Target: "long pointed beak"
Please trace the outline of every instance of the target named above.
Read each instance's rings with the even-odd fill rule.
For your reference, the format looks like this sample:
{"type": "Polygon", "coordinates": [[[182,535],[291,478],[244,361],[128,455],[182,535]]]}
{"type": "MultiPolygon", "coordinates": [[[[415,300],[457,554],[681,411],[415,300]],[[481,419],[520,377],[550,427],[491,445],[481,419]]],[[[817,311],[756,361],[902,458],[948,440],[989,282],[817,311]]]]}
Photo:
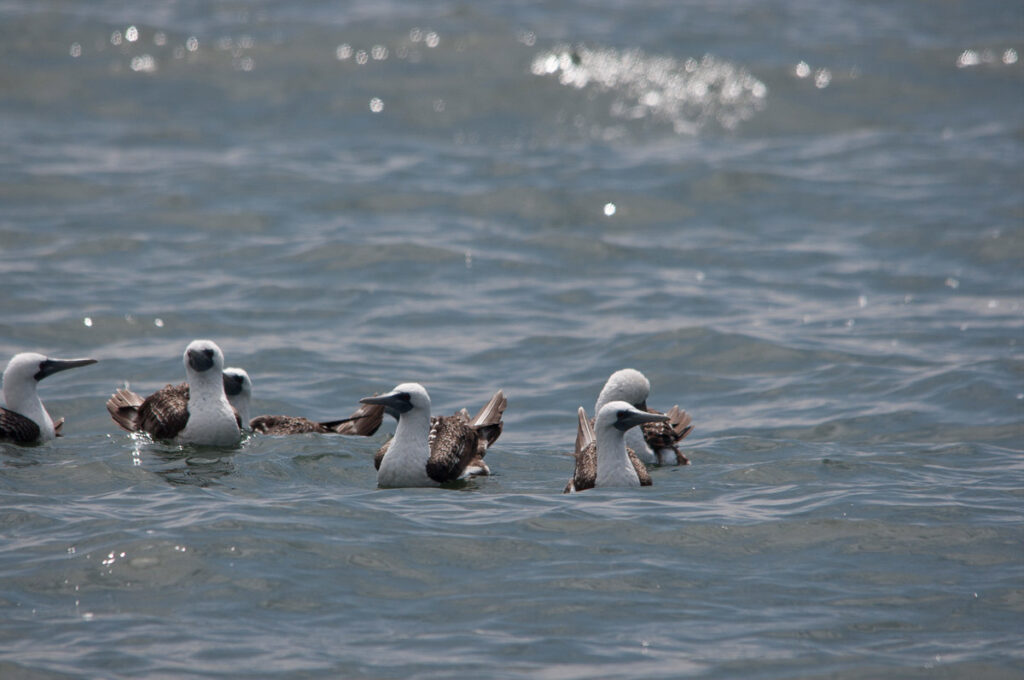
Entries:
{"type": "Polygon", "coordinates": [[[49,358],[41,362],[38,372],[34,376],[37,381],[61,371],[69,369],[92,364],[97,363],[97,360],[89,358],[73,359],[66,360],[49,358]]]}
{"type": "Polygon", "coordinates": [[[623,416],[615,423],[615,427],[623,431],[638,425],[648,422],[659,422],[668,421],[669,417],[665,414],[645,412],[637,410],[629,413],[623,416]]]}
{"type": "Polygon", "coordinates": [[[401,414],[411,410],[412,407],[408,393],[393,391],[384,394],[361,398],[359,403],[382,405],[388,414],[397,419],[401,414]]]}

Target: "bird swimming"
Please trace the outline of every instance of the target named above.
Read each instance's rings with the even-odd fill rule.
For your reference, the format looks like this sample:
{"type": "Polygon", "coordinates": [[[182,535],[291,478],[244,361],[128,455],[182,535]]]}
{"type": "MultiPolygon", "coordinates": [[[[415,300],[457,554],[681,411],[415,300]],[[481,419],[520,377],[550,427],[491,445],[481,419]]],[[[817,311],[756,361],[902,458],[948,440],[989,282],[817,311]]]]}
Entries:
{"type": "Polygon", "coordinates": [[[60,371],[96,363],[96,359],[86,358],[65,360],[50,358],[38,353],[18,353],[8,363],[2,375],[2,389],[4,405],[0,407],[0,440],[21,444],[30,444],[48,441],[60,436],[64,418],[54,422],[38,396],[37,387],[39,381],[60,371]]]}
{"type": "Polygon", "coordinates": [[[499,389],[473,419],[464,408],[451,416],[431,416],[431,402],[427,390],[419,383],[402,383],[388,393],[361,399],[362,404],[380,405],[398,421],[394,436],[379,449],[374,459],[379,487],[435,486],[467,476],[489,474],[489,469],[483,459],[486,449],[497,440],[503,429],[502,415],[507,405],[507,398],[499,389]]]}
{"type": "Polygon", "coordinates": [[[635,487],[652,485],[652,481],[646,467],[631,449],[627,448],[624,436],[626,432],[638,425],[668,421],[668,416],[641,410],[622,400],[609,401],[598,412],[592,426],[582,406],[578,411],[578,428],[575,450],[575,465],[573,474],[563,492],[570,493],[597,487],[635,487]]]}
{"type": "Polygon", "coordinates": [[[144,399],[128,389],[118,389],[106,403],[107,410],[118,425],[129,432],[147,432],[153,439],[171,440],[177,443],[212,446],[237,446],[241,439],[240,419],[226,398],[222,376],[224,363],[223,353],[215,343],[209,340],[193,340],[182,354],[188,382],[175,385],[169,384],[144,399]]]}
{"type": "Polygon", "coordinates": [[[242,426],[260,434],[279,435],[313,433],[367,436],[373,435],[382,423],[384,407],[380,405],[362,405],[347,418],[331,421],[316,422],[302,417],[279,415],[263,415],[250,419],[250,406],[252,391],[252,382],[247,372],[242,368],[230,367],[224,369],[223,375],[224,389],[228,401],[239,415],[242,426]]]}
{"type": "MultiPolygon", "coordinates": [[[[662,465],[668,460],[680,465],[689,465],[689,459],[679,450],[678,443],[688,435],[693,429],[691,416],[675,404],[667,413],[668,420],[644,423],[641,428],[630,430],[626,433],[626,443],[644,463],[662,465]]],[[[638,370],[628,368],[617,371],[610,376],[601,391],[595,404],[595,415],[607,403],[614,400],[626,401],[639,410],[654,413],[660,413],[648,407],[646,401],[650,392],[650,381],[638,370]]]]}

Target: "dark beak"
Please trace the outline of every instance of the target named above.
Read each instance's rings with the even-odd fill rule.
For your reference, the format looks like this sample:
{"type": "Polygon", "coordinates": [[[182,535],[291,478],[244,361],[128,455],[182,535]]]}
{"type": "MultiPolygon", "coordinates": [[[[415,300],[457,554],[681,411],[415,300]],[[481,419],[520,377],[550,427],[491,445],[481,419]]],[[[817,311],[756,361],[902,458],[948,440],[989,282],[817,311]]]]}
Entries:
{"type": "Polygon", "coordinates": [[[187,351],[189,364],[196,372],[203,372],[208,370],[214,366],[214,353],[212,349],[198,350],[191,349],[187,351]]]}
{"type": "Polygon", "coordinates": [[[61,371],[73,368],[97,363],[97,360],[89,358],[64,360],[48,358],[40,363],[39,371],[34,376],[37,381],[61,371]]]}
{"type": "Polygon", "coordinates": [[[242,377],[237,375],[230,375],[224,374],[223,379],[225,394],[228,396],[235,396],[241,393],[242,389],[243,381],[242,377]]]}
{"type": "Polygon", "coordinates": [[[648,422],[668,421],[669,417],[665,414],[644,412],[640,411],[620,411],[614,426],[621,431],[625,431],[635,426],[648,422]]]}
{"type": "Polygon", "coordinates": [[[360,403],[382,405],[388,415],[398,419],[402,413],[408,412],[412,407],[409,393],[403,392],[391,392],[384,394],[360,399],[360,403]]]}

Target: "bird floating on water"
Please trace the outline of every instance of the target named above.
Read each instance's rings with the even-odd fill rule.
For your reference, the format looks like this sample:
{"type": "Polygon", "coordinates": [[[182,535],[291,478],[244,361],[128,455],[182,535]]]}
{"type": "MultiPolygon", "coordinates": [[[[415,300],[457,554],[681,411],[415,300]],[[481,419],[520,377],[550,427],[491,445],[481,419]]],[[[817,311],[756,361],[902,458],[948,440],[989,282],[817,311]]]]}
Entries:
{"type": "Polygon", "coordinates": [[[427,390],[419,383],[402,383],[388,393],[361,399],[362,404],[380,405],[398,422],[394,436],[379,449],[374,462],[378,472],[378,485],[383,487],[434,486],[468,476],[489,474],[489,469],[483,459],[487,448],[497,440],[503,428],[502,415],[508,402],[502,391],[498,390],[485,406],[471,419],[465,408],[451,416],[431,416],[431,402],[427,390]]]}
{"type": "Polygon", "coordinates": [[[646,467],[631,449],[627,448],[624,436],[626,432],[638,425],[668,421],[668,416],[639,409],[623,400],[609,401],[598,412],[593,426],[589,421],[582,406],[578,411],[578,429],[575,450],[575,466],[573,474],[563,492],[570,493],[597,487],[635,487],[652,485],[652,481],[646,467]]]}
{"type": "MultiPolygon", "coordinates": [[[[628,431],[626,435],[626,443],[644,463],[662,465],[668,460],[680,465],[689,465],[689,459],[679,450],[678,443],[693,430],[692,419],[687,412],[674,405],[667,413],[668,419],[645,423],[641,428],[628,431]]],[[[650,392],[650,381],[638,370],[628,368],[617,371],[610,376],[601,391],[595,404],[595,415],[607,403],[614,400],[626,401],[639,410],[654,413],[661,413],[648,407],[646,401],[650,392]]]]}
{"type": "Polygon", "coordinates": [[[128,389],[120,389],[106,402],[107,409],[116,423],[128,432],[146,432],[154,439],[175,441],[176,443],[212,446],[237,446],[241,439],[240,419],[226,398],[222,376],[224,363],[223,353],[215,343],[209,340],[195,340],[186,347],[183,357],[188,382],[175,385],[169,384],[144,399],[128,389]]]}
{"type": "Polygon", "coordinates": [[[50,358],[38,353],[20,353],[12,357],[3,372],[2,385],[4,405],[0,407],[0,440],[21,444],[29,444],[48,441],[60,436],[63,423],[63,417],[54,422],[38,396],[37,387],[39,381],[60,371],[96,363],[95,359],[87,358],[66,360],[50,358]]]}
{"type": "Polygon", "coordinates": [[[385,410],[383,406],[363,404],[347,418],[331,421],[318,422],[301,417],[282,415],[263,415],[250,419],[250,405],[252,393],[252,380],[244,369],[234,367],[224,368],[223,377],[225,394],[230,404],[237,412],[243,427],[247,427],[257,434],[282,435],[312,433],[369,436],[375,433],[381,424],[385,410]]]}

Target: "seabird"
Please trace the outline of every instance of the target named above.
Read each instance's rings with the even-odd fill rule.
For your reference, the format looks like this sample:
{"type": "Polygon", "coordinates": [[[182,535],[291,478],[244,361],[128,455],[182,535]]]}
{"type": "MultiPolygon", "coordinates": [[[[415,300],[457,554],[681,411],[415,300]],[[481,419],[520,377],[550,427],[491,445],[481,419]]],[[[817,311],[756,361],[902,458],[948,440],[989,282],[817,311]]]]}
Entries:
{"type": "Polygon", "coordinates": [[[223,371],[224,390],[230,404],[238,413],[242,423],[254,432],[262,434],[279,435],[313,433],[367,436],[374,434],[381,424],[385,407],[378,405],[361,405],[350,417],[338,420],[319,422],[300,417],[281,415],[263,415],[250,419],[250,404],[252,392],[252,382],[247,372],[242,368],[230,367],[223,371]]]}
{"type": "Polygon", "coordinates": [[[220,348],[211,340],[195,340],[188,345],[183,356],[187,379],[186,383],[166,386],[144,399],[128,389],[119,389],[106,403],[107,408],[116,423],[128,432],[146,432],[154,439],[174,441],[181,444],[216,446],[237,446],[241,440],[240,419],[226,398],[222,375],[224,359],[220,348]]]}
{"type": "MultiPolygon", "coordinates": [[[[668,420],[645,423],[641,428],[628,431],[626,435],[626,445],[631,448],[644,463],[662,465],[668,460],[674,460],[677,465],[689,465],[689,459],[678,449],[678,443],[693,430],[692,420],[689,414],[675,405],[667,412],[668,420]]],[[[638,370],[628,368],[617,371],[610,376],[600,393],[595,404],[595,413],[599,412],[604,405],[613,400],[625,401],[640,410],[652,413],[661,413],[648,407],[646,401],[650,392],[650,381],[638,370]]]]}
{"type": "Polygon", "coordinates": [[[66,369],[93,364],[97,360],[89,358],[64,360],[51,358],[35,353],[20,353],[12,357],[5,369],[2,378],[2,387],[4,406],[0,406],[0,440],[21,444],[29,444],[48,441],[60,436],[63,418],[54,423],[37,394],[37,383],[44,378],[66,369]]]}
{"type": "Polygon", "coordinates": [[[374,462],[378,472],[378,486],[385,487],[434,486],[467,476],[489,474],[489,469],[483,459],[487,448],[497,440],[503,429],[502,415],[508,401],[500,389],[473,419],[464,408],[451,416],[431,416],[431,401],[426,389],[418,383],[404,383],[385,394],[360,399],[363,404],[382,405],[388,414],[398,421],[394,436],[378,450],[374,462]]]}
{"type": "Polygon", "coordinates": [[[597,414],[594,425],[590,423],[582,406],[578,411],[578,430],[575,449],[575,466],[573,475],[564,490],[565,494],[597,487],[635,487],[652,485],[652,481],[646,467],[631,449],[627,448],[624,436],[629,429],[641,424],[667,421],[669,416],[641,410],[624,401],[617,400],[606,403],[597,414]]]}

